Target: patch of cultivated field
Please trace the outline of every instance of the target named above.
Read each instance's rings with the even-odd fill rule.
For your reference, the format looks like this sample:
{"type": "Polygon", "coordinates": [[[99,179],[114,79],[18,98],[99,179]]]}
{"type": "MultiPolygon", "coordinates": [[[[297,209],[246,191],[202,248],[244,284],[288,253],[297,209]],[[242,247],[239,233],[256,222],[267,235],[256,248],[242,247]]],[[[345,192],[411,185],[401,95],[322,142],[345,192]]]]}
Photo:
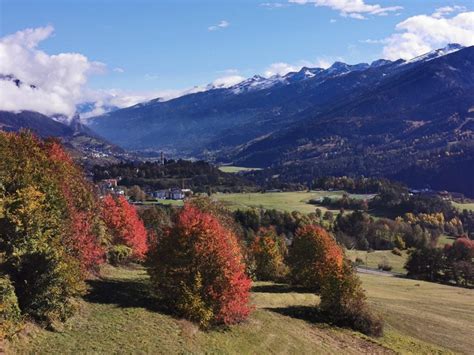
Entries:
{"type": "Polygon", "coordinates": [[[346,255],[350,260],[354,261],[359,257],[363,262],[362,267],[367,267],[371,269],[377,269],[379,264],[380,263],[387,262],[392,268],[392,272],[403,274],[406,274],[406,270],[404,268],[407,258],[407,252],[403,250],[401,256],[396,255],[391,252],[391,250],[379,250],[370,252],[359,250],[346,250],[346,255]]]}
{"type": "Polygon", "coordinates": [[[474,211],[474,203],[462,203],[452,202],[453,205],[457,208],[462,211],[462,210],[466,209],[467,210],[474,211]]]}
{"type": "MultiPolygon", "coordinates": [[[[288,212],[297,211],[304,213],[309,213],[313,212],[319,207],[324,213],[327,209],[321,206],[312,205],[308,203],[309,200],[327,197],[334,198],[339,198],[343,195],[344,191],[321,191],[301,192],[297,192],[278,192],[256,193],[234,193],[226,194],[222,193],[214,194],[212,197],[222,202],[232,210],[241,209],[257,208],[262,207],[266,209],[275,209],[288,212]]],[[[354,194],[350,197],[357,198],[366,198],[374,196],[372,195],[366,195],[354,194]]]]}
{"type": "Polygon", "coordinates": [[[28,353],[47,354],[54,349],[55,353],[195,353],[249,354],[262,353],[298,354],[311,353],[391,353],[395,351],[403,353],[447,353],[451,350],[469,353],[474,347],[472,320],[474,316],[474,291],[392,277],[361,275],[370,303],[384,315],[387,323],[387,332],[381,339],[371,339],[349,330],[332,327],[318,322],[311,311],[319,301],[318,296],[281,284],[256,282],[251,296],[255,309],[249,320],[228,330],[201,331],[192,323],[174,318],[166,313],[149,294],[147,275],[142,268],[117,268],[107,267],[104,271],[104,278],[90,282],[90,292],[81,303],[81,311],[60,332],[51,332],[32,326],[28,327],[29,335],[23,335],[9,346],[9,353],[28,353]]]}
{"type": "Polygon", "coordinates": [[[247,167],[229,166],[221,166],[220,165],[219,170],[226,173],[234,173],[250,171],[254,171],[263,170],[260,168],[251,168],[247,167]]]}

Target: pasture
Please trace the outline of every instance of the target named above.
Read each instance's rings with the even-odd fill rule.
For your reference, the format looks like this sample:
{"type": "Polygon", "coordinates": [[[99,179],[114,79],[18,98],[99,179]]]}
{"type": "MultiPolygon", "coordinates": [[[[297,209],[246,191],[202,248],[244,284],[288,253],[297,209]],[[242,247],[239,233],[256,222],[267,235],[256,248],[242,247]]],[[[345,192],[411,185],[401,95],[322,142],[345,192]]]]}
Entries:
{"type": "MultiPolygon", "coordinates": [[[[318,199],[326,197],[335,198],[339,198],[343,196],[344,191],[299,191],[295,192],[277,192],[255,193],[228,193],[230,194],[219,193],[212,195],[212,198],[222,202],[231,210],[257,208],[274,209],[288,212],[297,211],[303,213],[309,213],[313,212],[318,208],[324,212],[328,210],[324,207],[310,204],[307,202],[312,199],[318,199]]],[[[374,195],[351,194],[352,198],[370,198],[374,195]]],[[[334,213],[338,213],[338,210],[333,210],[334,213]]]]}
{"type": "Polygon", "coordinates": [[[426,354],[459,352],[470,353],[474,346],[474,291],[436,284],[386,276],[360,275],[370,303],[386,319],[386,332],[382,338],[373,339],[347,329],[336,328],[319,322],[312,311],[319,301],[318,296],[281,284],[258,282],[253,285],[252,298],[255,310],[248,321],[227,330],[202,331],[190,322],[170,316],[149,293],[148,276],[141,267],[117,268],[106,266],[102,271],[102,277],[89,282],[90,293],[80,301],[80,312],[55,333],[30,324],[21,336],[7,347],[7,353],[25,353],[48,354],[53,348],[56,353],[220,353],[227,354],[276,353],[282,354],[327,353],[422,353],[426,354]]]}
{"type": "Polygon", "coordinates": [[[226,173],[235,173],[251,171],[255,171],[262,170],[261,168],[251,168],[247,167],[229,166],[221,166],[220,165],[219,170],[226,173]]]}

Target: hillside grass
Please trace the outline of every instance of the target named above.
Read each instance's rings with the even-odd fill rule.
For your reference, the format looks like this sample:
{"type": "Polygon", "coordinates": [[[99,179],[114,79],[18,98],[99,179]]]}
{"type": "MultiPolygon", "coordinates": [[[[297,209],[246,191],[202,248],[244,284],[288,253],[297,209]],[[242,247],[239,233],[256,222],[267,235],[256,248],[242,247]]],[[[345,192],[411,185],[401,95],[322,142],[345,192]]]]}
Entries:
{"type": "MultiPolygon", "coordinates": [[[[315,212],[316,208],[320,209],[324,212],[329,210],[322,206],[314,205],[308,203],[309,200],[327,197],[334,198],[341,198],[345,191],[313,191],[309,192],[303,191],[295,192],[277,192],[255,193],[228,193],[230,194],[218,193],[211,196],[224,203],[230,210],[257,208],[274,209],[288,212],[297,211],[303,213],[308,213],[315,212]]],[[[366,198],[371,197],[374,195],[351,194],[350,196],[354,198],[366,198]]],[[[335,213],[339,213],[339,210],[331,210],[335,213]]]]}
{"type": "Polygon", "coordinates": [[[474,203],[462,203],[452,202],[453,206],[462,211],[465,209],[470,211],[474,211],[474,203]]]}
{"type": "Polygon", "coordinates": [[[90,292],[81,303],[80,313],[65,324],[63,331],[53,332],[34,326],[28,327],[28,331],[9,345],[7,353],[33,353],[37,354],[58,353],[206,353],[238,354],[274,353],[287,354],[320,353],[390,353],[394,351],[404,353],[449,353],[448,349],[468,353],[474,348],[473,327],[472,320],[474,316],[474,291],[441,285],[383,276],[361,275],[363,285],[367,290],[369,302],[384,315],[387,325],[385,335],[378,339],[371,339],[347,329],[342,329],[319,323],[311,316],[313,307],[318,304],[319,298],[313,294],[281,284],[258,282],[253,285],[252,298],[255,310],[248,321],[227,330],[216,330],[204,332],[188,321],[177,319],[167,314],[149,294],[148,277],[142,268],[115,268],[107,266],[103,271],[101,279],[89,281],[90,292]]]}
{"type": "Polygon", "coordinates": [[[363,260],[362,267],[366,267],[370,269],[378,269],[378,264],[386,260],[389,265],[392,266],[392,272],[402,274],[406,274],[404,267],[408,257],[407,251],[402,251],[402,255],[400,256],[394,254],[389,250],[380,250],[368,252],[369,251],[355,250],[346,250],[346,255],[350,260],[355,261],[357,257],[363,260]]]}
{"type": "Polygon", "coordinates": [[[167,205],[176,206],[183,206],[184,203],[183,200],[159,200],[154,204],[158,205],[162,205],[169,206],[167,205]]]}
{"type": "MultiPolygon", "coordinates": [[[[363,286],[367,292],[369,301],[373,306],[385,318],[387,334],[382,340],[383,343],[400,352],[407,353],[403,349],[409,341],[407,336],[453,351],[467,354],[472,352],[474,348],[474,296],[474,290],[466,289],[426,282],[395,277],[360,274],[363,286]],[[397,348],[397,344],[401,340],[402,348],[397,348]],[[397,336],[401,336],[398,341],[397,336]]],[[[414,343],[412,353],[433,353],[426,349],[417,349],[414,343]]]]}
{"type": "Polygon", "coordinates": [[[228,173],[235,173],[251,171],[255,171],[262,170],[261,168],[241,167],[235,166],[220,166],[218,169],[223,172],[228,173]]]}

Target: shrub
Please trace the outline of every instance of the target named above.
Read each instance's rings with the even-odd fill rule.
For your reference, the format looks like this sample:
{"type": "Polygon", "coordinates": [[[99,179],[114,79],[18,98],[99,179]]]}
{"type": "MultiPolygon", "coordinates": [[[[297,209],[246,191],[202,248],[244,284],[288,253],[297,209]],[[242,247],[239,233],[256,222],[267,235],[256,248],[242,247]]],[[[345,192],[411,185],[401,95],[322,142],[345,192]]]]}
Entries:
{"type": "Polygon", "coordinates": [[[378,264],[378,269],[384,271],[390,271],[392,270],[392,266],[387,263],[389,262],[383,261],[382,262],[378,264]]]}
{"type": "Polygon", "coordinates": [[[364,260],[362,258],[358,257],[356,257],[355,262],[356,265],[362,265],[364,264],[364,260]]]}
{"type": "Polygon", "coordinates": [[[215,216],[200,210],[187,203],[175,218],[174,226],[170,228],[162,235],[158,236],[157,245],[152,248],[147,264],[152,284],[156,293],[168,307],[178,315],[199,323],[204,328],[216,325],[229,325],[245,320],[250,313],[249,300],[250,280],[245,274],[245,266],[242,261],[242,255],[237,239],[234,234],[224,227],[215,216]]]}
{"type": "Polygon", "coordinates": [[[275,230],[266,228],[261,228],[251,245],[250,250],[255,261],[255,275],[258,280],[267,280],[278,281],[283,279],[287,273],[287,267],[284,262],[284,255],[286,250],[286,246],[284,238],[280,237],[276,234],[275,230]]]}
{"type": "Polygon", "coordinates": [[[81,295],[85,292],[85,285],[81,278],[79,262],[66,255],[60,256],[53,251],[43,253],[39,252],[23,255],[19,263],[15,265],[15,271],[10,272],[12,280],[14,283],[20,307],[22,312],[26,313],[45,325],[51,326],[60,321],[64,321],[73,314],[76,308],[74,302],[74,298],[81,295]]]}
{"type": "Polygon", "coordinates": [[[107,254],[107,259],[109,263],[116,266],[125,264],[129,262],[131,258],[133,252],[132,249],[124,245],[115,245],[110,248],[107,254]]]}
{"type": "Polygon", "coordinates": [[[13,287],[8,277],[2,276],[0,274],[0,341],[13,335],[20,329],[21,320],[21,316],[17,298],[13,287]]]}
{"type": "Polygon", "coordinates": [[[399,248],[393,248],[391,252],[393,252],[391,253],[398,256],[402,256],[402,253],[399,248]]]}
{"type": "Polygon", "coordinates": [[[141,219],[140,219],[134,206],[130,205],[123,196],[113,197],[112,195],[108,195],[103,198],[102,215],[105,223],[112,238],[111,245],[124,245],[128,247],[132,250],[132,257],[137,260],[144,260],[146,254],[148,250],[148,246],[147,233],[144,225],[141,219]]]}
{"type": "Polygon", "coordinates": [[[321,287],[321,298],[320,307],[321,311],[326,318],[333,323],[342,326],[348,326],[367,335],[374,336],[381,336],[383,333],[383,323],[382,319],[371,312],[366,303],[366,298],[359,279],[348,262],[346,261],[342,267],[342,271],[332,270],[321,287]]]}

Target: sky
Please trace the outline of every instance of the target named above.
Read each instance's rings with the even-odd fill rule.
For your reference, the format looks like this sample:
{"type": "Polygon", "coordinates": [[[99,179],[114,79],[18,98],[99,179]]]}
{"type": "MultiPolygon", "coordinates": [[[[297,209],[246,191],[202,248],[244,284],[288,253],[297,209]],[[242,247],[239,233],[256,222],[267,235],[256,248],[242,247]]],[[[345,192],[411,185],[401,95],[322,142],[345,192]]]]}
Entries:
{"type": "Polygon", "coordinates": [[[378,58],[408,59],[453,42],[474,46],[474,1],[408,0],[213,0],[162,0],[0,0],[0,74],[11,74],[28,84],[13,89],[11,82],[0,81],[0,109],[14,110],[33,109],[46,114],[61,113],[71,117],[80,102],[95,102],[94,114],[102,113],[110,106],[124,107],[156,97],[171,98],[189,92],[202,90],[207,83],[229,86],[255,74],[267,76],[298,70],[303,66],[327,67],[335,61],[351,63],[370,62],[378,58]]]}

